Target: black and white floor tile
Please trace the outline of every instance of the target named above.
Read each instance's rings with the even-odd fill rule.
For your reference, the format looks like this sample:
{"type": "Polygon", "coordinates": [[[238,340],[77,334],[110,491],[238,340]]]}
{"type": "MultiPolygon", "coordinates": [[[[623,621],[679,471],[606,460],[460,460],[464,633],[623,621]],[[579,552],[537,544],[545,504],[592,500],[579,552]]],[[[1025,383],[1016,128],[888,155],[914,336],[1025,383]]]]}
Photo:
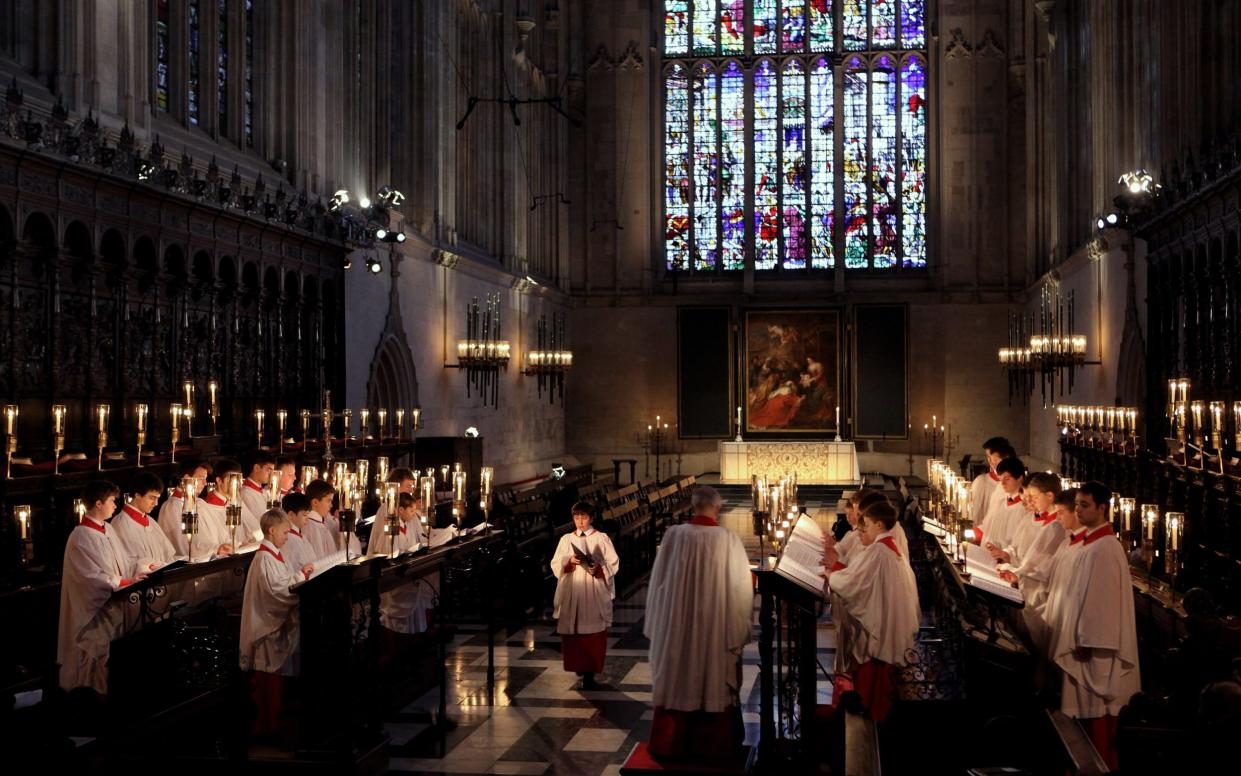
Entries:
{"type": "MultiPolygon", "coordinates": [[[[438,703],[439,692],[436,688],[391,719],[386,726],[390,739],[390,773],[453,774],[536,774],[546,776],[615,776],[635,744],[649,736],[652,691],[647,639],[642,634],[646,593],[644,585],[615,604],[605,672],[596,679],[607,687],[597,691],[577,691],[578,676],[564,671],[554,623],[540,623],[495,637],[495,705],[488,705],[486,682],[487,644],[481,629],[461,628],[450,648],[448,658],[448,714],[457,727],[447,734],[444,756],[438,756],[438,737],[425,720],[438,703]]],[[[757,628],[743,655],[743,717],[749,744],[757,739],[759,711],[757,628]]],[[[720,522],[742,536],[753,558],[758,558],[758,543],[751,534],[751,517],[745,505],[729,505],[720,522]]],[[[819,628],[820,662],[830,670],[834,645],[830,627],[819,628]]],[[[830,701],[830,685],[820,680],[820,702],[830,701]]],[[[834,504],[830,511],[812,512],[822,522],[834,518],[834,504]]]]}

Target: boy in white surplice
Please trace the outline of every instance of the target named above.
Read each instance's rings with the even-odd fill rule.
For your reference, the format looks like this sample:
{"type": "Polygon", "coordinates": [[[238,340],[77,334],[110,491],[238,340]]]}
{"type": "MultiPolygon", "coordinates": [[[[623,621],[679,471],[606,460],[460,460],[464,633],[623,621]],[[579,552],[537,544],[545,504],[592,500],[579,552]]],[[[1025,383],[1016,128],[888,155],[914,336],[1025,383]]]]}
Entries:
{"type": "Polygon", "coordinates": [[[574,672],[583,677],[580,689],[589,690],[598,689],[594,675],[602,671],[606,652],[608,629],[612,622],[612,603],[615,593],[615,576],[619,568],[619,559],[608,536],[591,527],[593,510],[589,503],[579,502],[572,507],[574,531],[561,537],[550,566],[558,581],[554,602],[554,614],[558,620],[557,629],[562,639],[562,652],[565,670],[574,672]]]}

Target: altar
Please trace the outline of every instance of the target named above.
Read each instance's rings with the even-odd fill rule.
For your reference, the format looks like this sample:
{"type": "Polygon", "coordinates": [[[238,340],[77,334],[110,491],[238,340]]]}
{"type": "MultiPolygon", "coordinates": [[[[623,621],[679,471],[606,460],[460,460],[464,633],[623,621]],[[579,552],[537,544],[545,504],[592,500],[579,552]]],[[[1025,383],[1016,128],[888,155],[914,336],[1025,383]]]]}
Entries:
{"type": "Polygon", "coordinates": [[[777,476],[796,472],[799,484],[816,485],[857,486],[861,480],[856,448],[852,441],[837,442],[824,440],[802,441],[724,441],[719,443],[721,484],[749,484],[752,475],[777,476]]]}

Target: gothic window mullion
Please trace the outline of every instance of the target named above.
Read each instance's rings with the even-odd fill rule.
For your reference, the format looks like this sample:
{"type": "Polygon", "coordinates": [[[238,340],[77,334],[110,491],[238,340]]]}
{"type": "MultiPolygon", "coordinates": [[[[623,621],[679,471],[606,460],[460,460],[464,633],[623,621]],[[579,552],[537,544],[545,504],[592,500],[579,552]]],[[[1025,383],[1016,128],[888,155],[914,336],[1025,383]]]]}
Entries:
{"type": "MultiPolygon", "coordinates": [[[[697,198],[695,152],[695,128],[696,104],[694,82],[696,67],[686,64],[686,173],[688,180],[687,192],[688,196],[688,220],[687,224],[688,236],[685,271],[696,272],[698,250],[697,219],[697,198]]],[[[689,23],[689,47],[692,52],[693,45],[693,13],[691,4],[689,23]]]]}
{"type": "Polygon", "coordinates": [[[894,178],[893,189],[894,193],[895,227],[894,269],[899,271],[904,269],[904,217],[903,176],[905,169],[905,152],[903,138],[903,127],[904,117],[902,107],[904,103],[903,61],[897,56],[894,60],[893,81],[892,85],[896,109],[894,117],[894,141],[893,172],[894,178]]]}
{"type": "Polygon", "coordinates": [[[776,122],[775,142],[776,150],[776,178],[774,182],[776,193],[776,241],[777,239],[775,270],[777,274],[783,274],[785,261],[787,257],[785,236],[784,183],[783,177],[785,149],[784,139],[783,108],[785,81],[785,59],[777,59],[774,63],[774,75],[776,82],[775,116],[776,122]]]}

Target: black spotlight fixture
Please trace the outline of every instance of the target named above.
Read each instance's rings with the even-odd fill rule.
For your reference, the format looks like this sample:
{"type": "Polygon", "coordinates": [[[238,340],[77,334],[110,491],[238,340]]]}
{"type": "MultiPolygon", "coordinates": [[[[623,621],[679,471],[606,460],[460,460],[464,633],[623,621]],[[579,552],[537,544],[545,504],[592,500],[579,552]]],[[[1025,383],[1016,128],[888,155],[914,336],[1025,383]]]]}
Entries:
{"type": "Polygon", "coordinates": [[[394,243],[402,243],[407,239],[402,230],[393,230],[379,226],[374,233],[375,238],[383,242],[394,243]]]}
{"type": "Polygon", "coordinates": [[[386,208],[398,209],[406,197],[404,194],[390,185],[384,185],[378,190],[376,200],[381,207],[386,208]]]}
{"type": "Polygon", "coordinates": [[[368,271],[372,274],[380,274],[382,270],[382,266],[378,259],[373,256],[368,256],[366,259],[366,266],[368,271]]]}

